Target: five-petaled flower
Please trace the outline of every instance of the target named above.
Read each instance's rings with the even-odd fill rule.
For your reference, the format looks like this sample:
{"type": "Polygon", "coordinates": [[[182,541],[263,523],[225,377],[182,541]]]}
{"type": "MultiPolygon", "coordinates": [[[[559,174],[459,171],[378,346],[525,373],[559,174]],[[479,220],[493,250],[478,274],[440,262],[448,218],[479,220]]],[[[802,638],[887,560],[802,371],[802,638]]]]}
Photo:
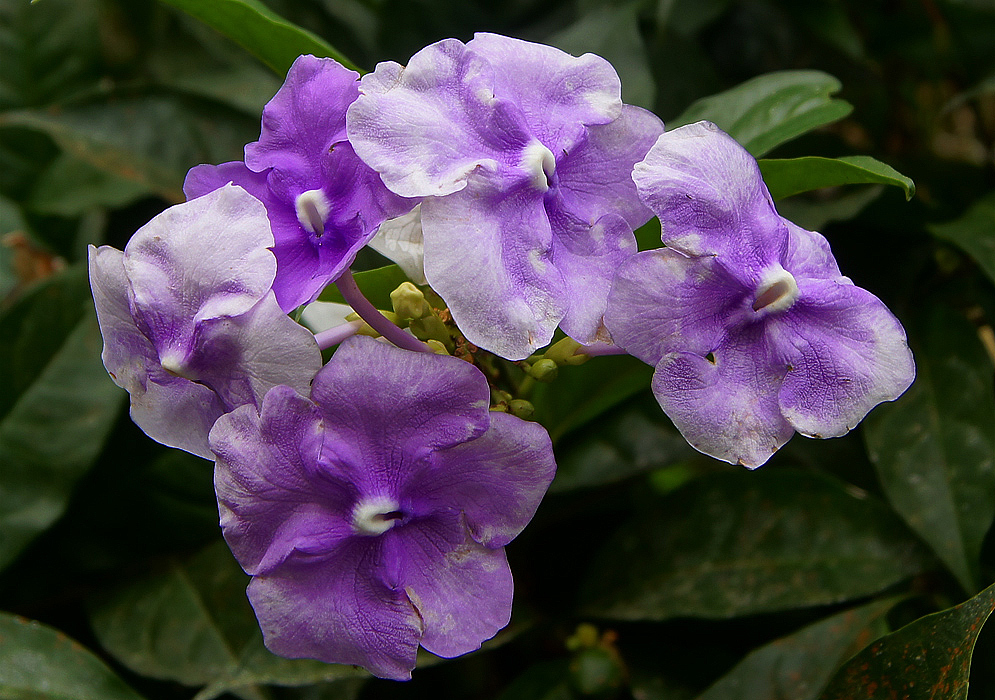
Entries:
{"type": "Polygon", "coordinates": [[[557,325],[580,342],[592,342],[604,334],[601,321],[611,280],[617,266],[637,249],[632,229],[645,223],[651,215],[638,199],[629,174],[664,128],[655,114],[621,103],[619,78],[607,60],[589,54],[576,58],[554,48],[483,32],[465,45],[454,38],[441,41],[416,53],[405,67],[387,61],[361,79],[360,95],[347,112],[348,135],[357,154],[380,174],[388,188],[404,197],[423,197],[421,211],[426,279],[447,303],[455,321],[471,342],[506,358],[521,359],[549,342],[557,325]]]}
{"type": "Polygon", "coordinates": [[[660,219],[665,248],[639,253],[621,265],[611,291],[605,322],[617,344],[656,368],[652,386],[659,404],[694,448],[719,459],[754,468],[763,463],[797,431],[810,437],[835,437],[850,431],[878,402],[894,400],[909,387],[916,371],[901,325],[880,300],[841,275],[825,238],[778,216],[754,159],[730,137],[708,122],[699,122],[662,135],[632,175],[641,197],[660,219]]]}
{"type": "Polygon", "coordinates": [[[279,655],[361,665],[380,677],[409,679],[419,645],[446,658],[472,651],[509,622],[513,582],[503,549],[530,520],[555,471],[549,436],[540,425],[489,410],[488,381],[474,366],[456,358],[405,351],[362,336],[347,340],[315,378],[310,401],[288,387],[275,387],[266,396],[260,412],[246,405],[219,419],[211,433],[211,445],[217,455],[215,479],[224,536],[242,567],[253,577],[247,591],[270,649],[279,655]]]}

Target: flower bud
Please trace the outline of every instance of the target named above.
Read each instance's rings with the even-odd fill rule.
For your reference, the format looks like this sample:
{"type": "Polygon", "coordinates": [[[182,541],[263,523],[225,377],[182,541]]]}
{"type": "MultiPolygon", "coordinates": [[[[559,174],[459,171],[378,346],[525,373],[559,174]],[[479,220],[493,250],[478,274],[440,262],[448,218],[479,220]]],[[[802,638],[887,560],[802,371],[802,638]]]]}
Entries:
{"type": "Polygon", "coordinates": [[[445,345],[441,342],[437,340],[433,339],[429,339],[424,342],[433,350],[434,354],[445,355],[450,355],[445,345]]]}
{"type": "Polygon", "coordinates": [[[400,319],[420,319],[429,314],[430,309],[425,299],[423,292],[410,282],[406,281],[393,290],[390,295],[394,311],[400,319]]]}
{"type": "Polygon", "coordinates": [[[535,409],[532,403],[523,399],[514,399],[509,402],[509,412],[513,415],[524,420],[530,420],[535,413],[535,409]]]}
{"type": "Polygon", "coordinates": [[[537,381],[544,382],[550,382],[556,379],[558,372],[558,367],[555,361],[548,359],[541,359],[531,366],[526,372],[537,381]]]}
{"type": "MultiPolygon", "coordinates": [[[[356,332],[357,335],[363,335],[375,338],[379,338],[381,334],[364,321],[361,327],[356,332]]],[[[396,325],[398,324],[398,316],[392,312],[381,310],[378,312],[396,325]]],[[[345,321],[361,320],[361,316],[354,312],[345,317],[345,321]]]]}
{"type": "Polygon", "coordinates": [[[554,344],[544,353],[543,357],[553,361],[558,365],[579,365],[591,358],[587,355],[581,354],[576,354],[577,350],[583,346],[573,338],[566,337],[554,344]]]}
{"type": "Polygon", "coordinates": [[[434,314],[429,314],[424,317],[417,319],[411,321],[408,327],[415,336],[422,340],[434,339],[444,344],[452,343],[452,339],[448,329],[439,317],[434,314]]]}

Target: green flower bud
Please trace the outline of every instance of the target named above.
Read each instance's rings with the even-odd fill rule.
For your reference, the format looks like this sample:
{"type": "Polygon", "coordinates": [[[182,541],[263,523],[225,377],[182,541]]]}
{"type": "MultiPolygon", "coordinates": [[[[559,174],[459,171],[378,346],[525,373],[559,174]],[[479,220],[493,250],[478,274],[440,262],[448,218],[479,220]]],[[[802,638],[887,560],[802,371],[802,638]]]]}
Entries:
{"type": "MultiPolygon", "coordinates": [[[[364,321],[362,325],[357,332],[358,335],[364,335],[376,338],[380,338],[381,334],[364,321]]],[[[398,324],[398,317],[392,312],[380,310],[380,313],[397,326],[398,324]]],[[[346,321],[360,320],[361,316],[357,313],[354,312],[345,317],[346,321]]]]}
{"type": "Polygon", "coordinates": [[[591,358],[583,354],[575,354],[582,345],[574,339],[568,337],[559,341],[553,345],[544,353],[543,358],[552,360],[559,365],[577,365],[582,364],[591,358]]]}
{"type": "Polygon", "coordinates": [[[433,339],[429,339],[424,342],[433,350],[434,354],[446,355],[450,355],[445,345],[441,342],[437,340],[433,339]]]}
{"type": "Polygon", "coordinates": [[[439,317],[434,314],[430,314],[422,318],[416,319],[411,321],[408,327],[415,336],[422,340],[434,339],[447,345],[451,343],[452,339],[448,329],[439,317]]]}
{"type": "Polygon", "coordinates": [[[550,382],[556,379],[558,372],[558,367],[555,361],[548,359],[541,359],[531,366],[526,372],[537,381],[544,382],[550,382]]]}
{"type": "Polygon", "coordinates": [[[514,399],[509,402],[509,412],[513,415],[524,420],[530,420],[535,413],[535,409],[532,403],[523,399],[514,399]]]}
{"type": "Polygon", "coordinates": [[[421,319],[430,313],[430,308],[425,299],[423,292],[412,283],[406,281],[391,292],[390,296],[394,311],[400,319],[421,319]]]}

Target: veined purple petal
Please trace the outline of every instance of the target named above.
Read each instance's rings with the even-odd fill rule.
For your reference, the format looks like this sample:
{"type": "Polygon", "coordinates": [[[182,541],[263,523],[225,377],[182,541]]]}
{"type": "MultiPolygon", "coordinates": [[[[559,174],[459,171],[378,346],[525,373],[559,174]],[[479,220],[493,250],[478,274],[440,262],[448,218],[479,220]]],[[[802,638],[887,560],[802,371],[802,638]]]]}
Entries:
{"type": "Polygon", "coordinates": [[[548,343],[569,306],[563,277],[552,261],[552,233],[541,193],[527,184],[505,192],[479,177],[465,191],[442,198],[431,198],[423,201],[421,213],[425,250],[425,273],[430,284],[446,301],[456,323],[471,342],[508,359],[522,359],[548,343]]]}
{"type": "Polygon", "coordinates": [[[819,233],[806,230],[785,219],[781,219],[788,228],[788,245],[782,266],[791,272],[796,279],[804,278],[838,280],[843,278],[827,240],[819,233]]]}
{"type": "Polygon", "coordinates": [[[144,376],[140,389],[130,392],[130,414],[132,419],[149,437],[166,446],[180,449],[209,460],[213,459],[207,437],[214,422],[229,409],[215,392],[205,386],[181,377],[170,376],[157,365],[149,368],[148,374],[144,376]]]}
{"type": "Polygon", "coordinates": [[[530,132],[558,157],[561,150],[571,150],[584,133],[586,125],[608,124],[618,118],[622,110],[620,79],[611,64],[599,56],[589,53],[576,57],[550,46],[490,33],[477,33],[466,46],[467,50],[483,58],[493,67],[494,93],[512,102],[522,111],[530,132]]]}
{"type": "Polygon", "coordinates": [[[663,243],[690,255],[721,255],[746,267],[762,269],[779,260],[786,245],[787,232],[774,207],[755,160],[733,139],[709,122],[699,122],[664,133],[641,162],[636,165],[632,176],[643,202],[660,218],[663,243]]]}
{"type": "Polygon", "coordinates": [[[770,325],[791,366],[779,391],[779,401],[784,417],[799,433],[815,437],[833,437],[845,434],[859,423],[872,408],[881,402],[894,400],[910,386],[915,376],[915,369],[904,331],[897,319],[876,296],[848,282],[801,279],[799,302],[770,325]]]}

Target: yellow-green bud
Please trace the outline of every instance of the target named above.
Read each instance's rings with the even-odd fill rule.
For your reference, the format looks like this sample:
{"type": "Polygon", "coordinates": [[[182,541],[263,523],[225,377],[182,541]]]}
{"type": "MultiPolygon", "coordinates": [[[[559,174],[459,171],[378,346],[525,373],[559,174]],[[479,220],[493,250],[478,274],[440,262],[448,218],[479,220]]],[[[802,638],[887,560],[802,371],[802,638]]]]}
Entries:
{"type": "Polygon", "coordinates": [[[555,361],[548,359],[541,359],[531,366],[526,372],[537,381],[544,382],[551,382],[558,376],[558,367],[555,361]]]}
{"type": "Polygon", "coordinates": [[[451,335],[445,325],[439,317],[433,314],[426,315],[428,316],[411,321],[408,327],[415,336],[423,340],[434,339],[445,344],[451,342],[451,335]]]}
{"type": "Polygon", "coordinates": [[[576,365],[581,364],[589,359],[589,356],[575,354],[582,345],[574,339],[568,337],[559,341],[546,350],[543,356],[545,359],[549,359],[555,362],[559,365],[576,365]]]}
{"type": "MultiPolygon", "coordinates": [[[[364,321],[362,325],[357,332],[358,335],[364,335],[376,338],[380,338],[381,334],[364,321]]],[[[397,315],[392,312],[380,310],[380,313],[397,326],[398,320],[397,315]]],[[[357,313],[354,312],[345,317],[345,321],[361,320],[361,316],[357,313]]]]}
{"type": "Polygon", "coordinates": [[[509,402],[508,408],[511,414],[523,420],[530,420],[535,413],[535,409],[532,403],[523,399],[514,399],[509,402]]]}
{"type": "Polygon", "coordinates": [[[425,299],[423,292],[410,282],[406,281],[391,292],[390,296],[394,311],[400,319],[421,319],[431,311],[425,299]]]}
{"type": "Polygon", "coordinates": [[[447,349],[443,343],[437,340],[433,339],[429,339],[424,342],[433,350],[434,354],[446,355],[450,355],[447,349]]]}

